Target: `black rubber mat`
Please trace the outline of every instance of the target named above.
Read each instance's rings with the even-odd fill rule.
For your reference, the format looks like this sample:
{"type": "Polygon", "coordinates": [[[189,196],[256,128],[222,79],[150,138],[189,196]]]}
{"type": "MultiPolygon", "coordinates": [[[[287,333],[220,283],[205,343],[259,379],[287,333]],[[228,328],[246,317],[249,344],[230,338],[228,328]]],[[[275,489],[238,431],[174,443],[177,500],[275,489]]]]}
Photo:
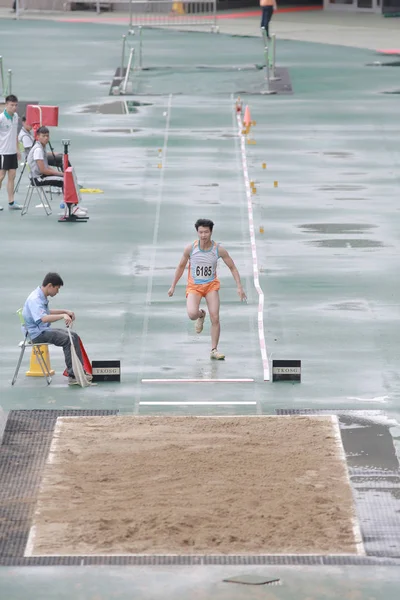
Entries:
{"type": "Polygon", "coordinates": [[[273,91],[276,91],[277,94],[293,94],[293,90],[289,74],[289,69],[282,67],[276,67],[275,72],[277,77],[279,77],[279,80],[270,82],[270,86],[273,91]]]}
{"type": "Polygon", "coordinates": [[[365,551],[368,556],[400,558],[400,467],[390,430],[390,422],[383,411],[364,411],[332,409],[319,410],[309,409],[280,409],[276,411],[278,415],[312,415],[333,414],[338,416],[342,441],[345,453],[359,523],[362,533],[365,551]]]}
{"type": "Polygon", "coordinates": [[[125,66],[122,70],[121,67],[117,67],[111,83],[109,91],[109,95],[113,95],[113,88],[119,88],[120,85],[126,75],[126,68],[125,66]]]}
{"type": "MultiPolygon", "coordinates": [[[[270,81],[269,90],[277,94],[284,94],[289,95],[293,94],[293,90],[288,69],[283,67],[276,67],[275,72],[277,79],[276,81],[270,81]]],[[[267,95],[268,91],[268,87],[264,76],[260,74],[260,82],[248,89],[235,91],[235,94],[244,96],[247,95],[267,95]]]]}
{"type": "MultiPolygon", "coordinates": [[[[263,67],[256,65],[252,66],[234,67],[229,68],[225,67],[200,65],[192,67],[185,67],[190,72],[195,72],[196,70],[221,71],[260,71],[260,77],[259,82],[248,88],[243,90],[236,90],[234,94],[241,95],[265,95],[267,91],[267,87],[265,79],[262,72],[264,71],[263,67]]],[[[288,69],[284,67],[276,67],[275,70],[276,81],[270,81],[269,90],[276,94],[293,95],[293,90],[288,69]]],[[[126,68],[122,72],[122,78],[120,74],[121,70],[118,66],[115,72],[110,86],[109,95],[113,95],[113,88],[119,87],[126,73],[126,68]]],[[[141,71],[167,71],[173,68],[167,67],[160,68],[155,67],[151,68],[145,68],[141,71]]],[[[152,95],[163,95],[161,94],[145,94],[149,96],[152,95]]],[[[135,97],[142,94],[135,92],[135,97]]],[[[175,94],[181,93],[176,90],[175,94]]],[[[134,93],[130,91],[130,96],[134,93]]],[[[173,70],[178,69],[175,66],[173,70]]]]}
{"type": "Polygon", "coordinates": [[[23,557],[31,525],[32,519],[43,471],[48,454],[57,418],[61,416],[90,416],[115,415],[118,411],[90,410],[40,410],[22,411],[11,411],[8,416],[0,449],[0,555],[1,559],[23,557]]]}
{"type": "Polygon", "coordinates": [[[399,568],[400,560],[374,557],[336,556],[268,555],[228,555],[218,556],[196,555],[156,555],[92,556],[74,556],[66,557],[62,556],[42,557],[5,557],[0,555],[0,566],[129,566],[208,566],[212,565],[229,566],[273,565],[278,566],[339,566],[343,565],[362,566],[393,566],[399,568]]]}

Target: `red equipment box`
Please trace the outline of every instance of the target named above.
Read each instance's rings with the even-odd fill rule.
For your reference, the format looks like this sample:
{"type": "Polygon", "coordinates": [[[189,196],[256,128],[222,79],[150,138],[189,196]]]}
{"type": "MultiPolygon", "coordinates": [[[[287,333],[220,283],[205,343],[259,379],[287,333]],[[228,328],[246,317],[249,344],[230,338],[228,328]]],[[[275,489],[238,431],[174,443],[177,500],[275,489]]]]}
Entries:
{"type": "Polygon", "coordinates": [[[59,106],[51,106],[35,105],[29,104],[26,108],[26,119],[27,123],[35,127],[35,129],[41,126],[54,127],[58,125],[59,106]]]}

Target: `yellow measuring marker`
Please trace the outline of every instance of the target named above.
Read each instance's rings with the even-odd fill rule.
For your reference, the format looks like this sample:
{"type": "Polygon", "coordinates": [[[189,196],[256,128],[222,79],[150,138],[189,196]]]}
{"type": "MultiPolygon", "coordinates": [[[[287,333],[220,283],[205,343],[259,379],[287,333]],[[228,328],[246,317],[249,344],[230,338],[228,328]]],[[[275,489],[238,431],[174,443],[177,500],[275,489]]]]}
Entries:
{"type": "Polygon", "coordinates": [[[81,188],[80,191],[82,193],[95,194],[99,194],[104,193],[103,190],[94,188],[81,188]]]}

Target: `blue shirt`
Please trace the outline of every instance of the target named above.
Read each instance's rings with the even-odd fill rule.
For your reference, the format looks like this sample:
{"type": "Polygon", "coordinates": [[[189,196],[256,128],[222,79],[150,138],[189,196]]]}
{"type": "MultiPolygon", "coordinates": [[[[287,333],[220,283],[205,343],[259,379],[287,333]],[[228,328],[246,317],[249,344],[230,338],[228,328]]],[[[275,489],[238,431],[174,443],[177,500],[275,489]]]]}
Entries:
{"type": "Polygon", "coordinates": [[[26,301],[23,308],[23,316],[26,328],[32,340],[37,337],[50,326],[50,323],[42,323],[42,317],[50,314],[48,303],[48,300],[42,291],[41,287],[37,287],[29,296],[26,301]]]}

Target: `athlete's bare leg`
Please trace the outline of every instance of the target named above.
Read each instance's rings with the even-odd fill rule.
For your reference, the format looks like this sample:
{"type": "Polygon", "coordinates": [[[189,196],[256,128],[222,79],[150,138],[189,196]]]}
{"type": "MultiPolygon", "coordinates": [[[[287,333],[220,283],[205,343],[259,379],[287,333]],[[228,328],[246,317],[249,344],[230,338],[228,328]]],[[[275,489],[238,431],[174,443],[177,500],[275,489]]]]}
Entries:
{"type": "Polygon", "coordinates": [[[13,204],[14,200],[14,189],[16,174],[16,170],[11,168],[8,172],[7,190],[8,196],[8,202],[13,204]]]}
{"type": "Polygon", "coordinates": [[[209,312],[211,323],[211,348],[213,349],[218,347],[218,345],[220,334],[220,322],[219,318],[220,300],[218,291],[210,291],[206,296],[206,300],[209,312]]]}
{"type": "Polygon", "coordinates": [[[206,312],[199,308],[202,297],[200,294],[189,293],[187,297],[187,311],[188,315],[191,320],[196,320],[204,315],[206,312]]]}

